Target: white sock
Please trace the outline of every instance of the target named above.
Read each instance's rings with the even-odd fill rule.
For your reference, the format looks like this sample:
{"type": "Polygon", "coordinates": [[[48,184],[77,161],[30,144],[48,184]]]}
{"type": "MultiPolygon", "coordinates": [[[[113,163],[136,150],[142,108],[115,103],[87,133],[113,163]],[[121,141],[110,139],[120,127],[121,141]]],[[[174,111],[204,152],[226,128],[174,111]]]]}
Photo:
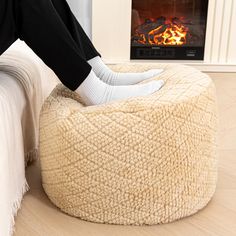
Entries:
{"type": "Polygon", "coordinates": [[[138,83],[146,79],[148,79],[158,75],[163,72],[163,69],[154,69],[150,70],[140,73],[124,73],[114,72],[102,61],[101,57],[97,56],[88,61],[88,63],[92,66],[93,70],[98,77],[104,82],[111,85],[130,85],[138,83]]]}
{"type": "Polygon", "coordinates": [[[129,98],[139,96],[144,96],[152,93],[160,89],[164,83],[164,81],[162,80],[155,81],[151,81],[147,83],[135,85],[123,86],[114,86],[107,84],[98,78],[92,69],[90,73],[87,77],[80,85],[75,91],[79,94],[86,105],[96,105],[109,102],[109,101],[129,98]]]}

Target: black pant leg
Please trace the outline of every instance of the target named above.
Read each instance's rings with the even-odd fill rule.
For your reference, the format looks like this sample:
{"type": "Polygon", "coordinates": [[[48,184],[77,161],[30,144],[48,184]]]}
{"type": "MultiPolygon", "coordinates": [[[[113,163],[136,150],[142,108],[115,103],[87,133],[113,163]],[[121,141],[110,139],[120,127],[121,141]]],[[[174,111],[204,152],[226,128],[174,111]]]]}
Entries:
{"type": "Polygon", "coordinates": [[[15,9],[14,0],[0,0],[0,55],[13,43],[18,39],[16,23],[15,14],[15,9]]]}
{"type": "Polygon", "coordinates": [[[52,2],[55,8],[70,32],[73,38],[78,46],[83,52],[85,56],[85,59],[88,60],[97,56],[101,56],[101,55],[96,49],[91,41],[77,20],[70,8],[66,0],[52,0],[52,2]]]}
{"type": "Polygon", "coordinates": [[[77,46],[73,38],[54,7],[51,0],[15,0],[18,4],[18,15],[17,26],[20,39],[24,40],[29,47],[56,73],[58,77],[65,86],[74,91],[81,84],[91,71],[91,66],[87,63],[77,46]]]}

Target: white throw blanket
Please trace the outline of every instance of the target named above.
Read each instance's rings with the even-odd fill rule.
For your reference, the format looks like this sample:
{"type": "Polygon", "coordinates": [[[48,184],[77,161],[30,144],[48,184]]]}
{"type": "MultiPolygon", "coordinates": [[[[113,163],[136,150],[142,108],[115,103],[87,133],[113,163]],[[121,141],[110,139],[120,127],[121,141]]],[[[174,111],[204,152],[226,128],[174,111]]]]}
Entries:
{"type": "MultiPolygon", "coordinates": [[[[50,72],[43,62],[34,56],[29,56],[29,51],[23,54],[22,46],[19,51],[14,46],[12,49],[8,49],[4,54],[0,56],[0,187],[1,191],[0,196],[0,236],[7,236],[12,235],[14,226],[14,218],[20,206],[23,195],[29,188],[25,176],[25,166],[28,162],[37,159],[38,137],[39,114],[44,98],[42,92],[42,79],[46,74],[50,72]]],[[[52,72],[49,76],[55,76],[52,72]]]]}

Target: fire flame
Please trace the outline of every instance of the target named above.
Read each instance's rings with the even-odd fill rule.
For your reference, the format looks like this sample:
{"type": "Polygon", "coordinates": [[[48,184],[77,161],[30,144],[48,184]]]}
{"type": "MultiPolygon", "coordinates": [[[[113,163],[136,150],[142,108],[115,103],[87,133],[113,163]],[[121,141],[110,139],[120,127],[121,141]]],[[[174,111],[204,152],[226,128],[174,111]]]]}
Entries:
{"type": "Polygon", "coordinates": [[[178,25],[171,22],[168,22],[168,24],[162,25],[150,31],[146,34],[136,31],[136,36],[138,36],[138,38],[137,42],[142,44],[159,45],[182,45],[187,43],[186,41],[186,37],[188,32],[188,28],[182,24],[178,25]]]}

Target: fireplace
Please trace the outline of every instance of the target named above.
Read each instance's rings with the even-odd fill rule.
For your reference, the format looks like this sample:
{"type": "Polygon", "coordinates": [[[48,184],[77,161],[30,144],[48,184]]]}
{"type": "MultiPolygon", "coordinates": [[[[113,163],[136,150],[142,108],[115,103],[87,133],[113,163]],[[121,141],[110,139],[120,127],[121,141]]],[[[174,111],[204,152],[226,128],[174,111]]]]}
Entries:
{"type": "Polygon", "coordinates": [[[132,0],[132,13],[131,36],[131,59],[152,59],[187,60],[204,60],[204,53],[208,5],[208,0],[132,0]]]}

